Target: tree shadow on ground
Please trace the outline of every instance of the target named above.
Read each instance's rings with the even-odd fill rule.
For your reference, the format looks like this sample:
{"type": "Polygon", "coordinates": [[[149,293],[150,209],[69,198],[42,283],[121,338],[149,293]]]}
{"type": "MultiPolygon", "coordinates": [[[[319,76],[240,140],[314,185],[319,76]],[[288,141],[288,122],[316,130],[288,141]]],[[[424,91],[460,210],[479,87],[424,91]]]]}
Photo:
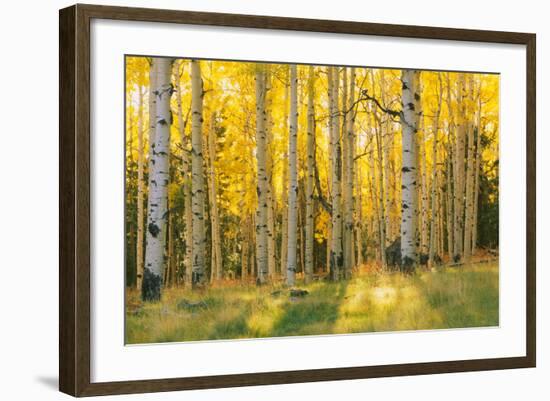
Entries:
{"type": "Polygon", "coordinates": [[[338,318],[340,305],[344,299],[348,282],[347,280],[342,282],[321,284],[307,296],[303,298],[291,299],[282,306],[284,312],[278,321],[273,325],[272,336],[277,337],[282,336],[332,334],[331,330],[338,318]]]}

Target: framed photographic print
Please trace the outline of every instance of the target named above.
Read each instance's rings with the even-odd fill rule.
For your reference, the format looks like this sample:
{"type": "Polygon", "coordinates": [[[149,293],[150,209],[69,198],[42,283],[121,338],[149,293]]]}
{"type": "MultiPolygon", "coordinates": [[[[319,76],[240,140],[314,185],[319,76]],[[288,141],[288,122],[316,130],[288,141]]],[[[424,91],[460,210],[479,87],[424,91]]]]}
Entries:
{"type": "Polygon", "coordinates": [[[536,359],[535,276],[535,34],[85,5],[76,5],[60,11],[60,391],[76,396],[146,392],[533,367],[536,359]]]}

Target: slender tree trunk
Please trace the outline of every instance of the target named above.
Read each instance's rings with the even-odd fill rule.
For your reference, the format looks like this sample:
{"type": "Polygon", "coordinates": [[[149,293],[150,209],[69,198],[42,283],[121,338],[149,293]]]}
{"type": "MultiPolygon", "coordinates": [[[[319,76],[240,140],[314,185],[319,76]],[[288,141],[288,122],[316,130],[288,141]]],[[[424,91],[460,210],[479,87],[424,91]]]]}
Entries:
{"type": "Polygon", "coordinates": [[[442,92],[441,77],[439,74],[439,94],[437,110],[434,118],[433,129],[432,156],[431,205],[430,235],[429,244],[429,249],[428,266],[432,267],[435,255],[436,241],[436,228],[438,222],[436,208],[436,199],[438,183],[437,180],[437,149],[438,141],[439,121],[441,109],[442,97],[442,92]]]}
{"type": "MultiPolygon", "coordinates": [[[[176,74],[177,107],[178,123],[178,127],[182,148],[182,173],[184,201],[185,225],[184,239],[185,249],[184,263],[185,273],[185,285],[190,287],[192,280],[192,227],[193,215],[192,211],[191,170],[191,163],[189,159],[189,139],[185,132],[188,121],[188,117],[183,118],[182,98],[182,94],[179,74],[176,74]]],[[[183,69],[184,62],[180,60],[180,65],[183,69]]]]}
{"type": "Polygon", "coordinates": [[[196,60],[191,60],[192,103],[192,212],[193,216],[192,223],[192,236],[193,240],[192,251],[192,286],[195,287],[204,285],[206,280],[205,267],[205,248],[206,244],[205,221],[205,196],[204,173],[203,146],[203,98],[204,94],[203,89],[202,82],[200,61],[196,60]]]}
{"type": "Polygon", "coordinates": [[[374,224],[373,225],[373,233],[375,231],[378,245],[376,248],[376,259],[381,261],[383,268],[385,265],[382,260],[383,254],[385,254],[384,249],[382,227],[382,219],[380,211],[380,199],[378,195],[378,191],[376,181],[376,167],[374,159],[375,159],[375,146],[376,130],[373,117],[371,124],[369,146],[372,146],[368,152],[367,162],[368,160],[368,186],[373,217],[374,224]]]}
{"type": "Polygon", "coordinates": [[[452,181],[453,177],[452,160],[453,157],[451,140],[449,139],[450,131],[447,140],[447,151],[446,178],[446,216],[447,238],[447,248],[449,256],[452,260],[454,253],[454,225],[453,200],[454,198],[452,181]]]}
{"type": "Polygon", "coordinates": [[[418,112],[415,108],[416,99],[420,97],[416,87],[418,80],[419,73],[415,70],[403,70],[402,73],[402,137],[402,207],[401,230],[401,247],[402,267],[404,271],[413,271],[417,263],[417,237],[416,239],[418,210],[417,201],[417,176],[416,135],[418,128],[418,112]]]}
{"type": "MultiPolygon", "coordinates": [[[[385,120],[383,132],[384,138],[382,138],[384,166],[383,164],[383,182],[385,190],[384,204],[385,216],[385,223],[386,239],[387,243],[391,243],[394,239],[394,231],[392,228],[391,214],[393,209],[392,192],[392,187],[390,184],[390,167],[391,165],[390,160],[391,150],[393,146],[393,134],[391,131],[391,125],[388,119],[385,120]]],[[[386,85],[384,70],[380,69],[380,76],[381,96],[384,104],[387,104],[386,85]]]]}
{"type": "Polygon", "coordinates": [[[461,261],[463,257],[463,238],[464,216],[464,198],[465,182],[464,178],[465,170],[465,149],[466,127],[465,113],[466,113],[464,97],[464,74],[460,73],[458,83],[458,104],[460,109],[457,116],[459,123],[456,135],[454,173],[454,253],[453,257],[456,262],[461,261]]]}
{"type": "Polygon", "coordinates": [[[221,247],[220,229],[218,208],[217,201],[217,193],[216,170],[215,164],[216,156],[216,114],[214,111],[211,116],[210,128],[208,137],[209,169],[210,180],[209,185],[210,192],[209,196],[210,204],[211,232],[211,253],[212,257],[211,266],[211,280],[220,281],[223,276],[223,265],[221,247]]]}
{"type": "MultiPolygon", "coordinates": [[[[283,162],[282,182],[281,199],[281,235],[280,258],[280,274],[286,282],[288,246],[288,205],[287,200],[288,192],[288,163],[283,162]]],[[[284,83],[283,128],[283,132],[288,132],[289,116],[288,117],[289,109],[289,84],[288,86],[289,73],[288,66],[285,66],[284,83]]],[[[288,157],[288,151],[286,149],[283,155],[285,161],[288,157]]]]}
{"type": "MultiPolygon", "coordinates": [[[[374,180],[372,185],[377,195],[372,200],[376,202],[377,208],[378,228],[380,253],[380,257],[382,268],[385,269],[387,265],[385,251],[387,243],[386,224],[385,198],[384,177],[384,155],[382,149],[382,122],[373,106],[371,112],[372,118],[373,136],[372,145],[376,144],[376,149],[378,173],[378,181],[379,191],[376,190],[376,175],[374,163],[374,148],[372,151],[369,159],[371,163],[371,167],[373,179],[374,180]]],[[[370,69],[372,87],[375,87],[374,71],[370,69]]],[[[383,100],[385,96],[381,92],[381,96],[383,100]]]]}
{"type": "Polygon", "coordinates": [[[274,203],[273,176],[273,161],[272,156],[273,152],[272,141],[272,128],[273,124],[272,117],[272,109],[271,80],[272,78],[269,66],[266,66],[266,128],[266,165],[267,187],[267,234],[268,238],[267,242],[268,256],[268,275],[271,280],[274,278],[275,274],[276,261],[275,257],[276,247],[275,242],[274,203]]]}
{"type": "Polygon", "coordinates": [[[257,186],[258,202],[256,218],[256,254],[258,274],[257,281],[258,284],[266,284],[268,277],[268,203],[267,205],[268,180],[266,172],[266,112],[265,108],[266,92],[266,79],[265,66],[257,63],[255,77],[256,105],[256,149],[257,169],[257,186]]]}
{"type": "MultiPolygon", "coordinates": [[[[425,140],[426,136],[425,134],[424,119],[421,117],[419,121],[419,130],[417,135],[419,155],[420,173],[421,184],[418,191],[420,194],[419,214],[421,218],[420,233],[420,251],[423,255],[427,255],[429,252],[429,229],[430,225],[428,213],[429,208],[427,166],[425,140]]],[[[419,110],[421,107],[421,103],[420,101],[416,103],[419,110]]],[[[421,88],[418,88],[419,92],[421,93],[421,88]]]]}
{"type": "Polygon", "coordinates": [[[148,218],[144,274],[142,288],[142,300],[147,301],[159,300],[161,296],[162,275],[164,271],[166,238],[167,202],[169,178],[169,153],[171,116],[170,103],[173,88],[170,82],[172,59],[166,58],[155,58],[152,63],[157,65],[155,69],[156,77],[155,81],[156,86],[152,92],[156,98],[156,108],[155,139],[151,146],[152,157],[149,162],[149,173],[152,177],[150,181],[148,204],[148,218]]]}
{"type": "Polygon", "coordinates": [[[137,225],[136,256],[136,267],[137,271],[136,278],[136,286],[139,291],[142,287],[143,269],[144,258],[143,260],[144,240],[144,157],[143,118],[143,91],[142,86],[139,87],[138,110],[138,176],[137,209],[137,225]]]}
{"type": "Polygon", "coordinates": [[[339,280],[342,273],[343,261],[342,234],[342,209],[341,205],[342,199],[341,193],[342,159],[340,139],[340,122],[338,106],[339,92],[339,72],[337,67],[329,67],[330,108],[331,123],[330,142],[332,157],[331,173],[332,191],[332,227],[331,250],[330,266],[332,280],[339,280]]]}
{"type": "MultiPolygon", "coordinates": [[[[344,193],[344,232],[343,236],[344,240],[344,275],[347,280],[351,277],[352,268],[354,267],[353,246],[354,216],[354,201],[353,197],[354,181],[354,148],[355,144],[354,125],[355,120],[353,107],[355,100],[355,67],[349,70],[349,95],[343,97],[348,99],[344,104],[344,109],[347,109],[345,123],[344,148],[345,152],[344,157],[345,172],[344,193]]],[[[344,81],[344,88],[348,89],[347,82],[347,78],[344,81]]],[[[347,77],[347,69],[344,69],[344,77],[347,77]]]]}
{"type": "Polygon", "coordinates": [[[297,198],[298,192],[297,169],[297,128],[298,120],[297,97],[297,69],[296,65],[290,65],[290,122],[289,126],[290,130],[289,135],[289,182],[288,205],[288,237],[287,274],[287,283],[290,287],[295,284],[296,264],[297,221],[297,198]]]}
{"type": "Polygon", "coordinates": [[[472,254],[475,254],[477,245],[477,234],[478,212],[479,181],[480,166],[481,158],[481,106],[481,96],[479,92],[478,97],[477,111],[476,132],[476,141],[475,160],[474,183],[474,198],[472,230],[472,254]]]}
{"type": "Polygon", "coordinates": [[[174,286],[176,277],[176,255],[174,251],[175,248],[174,243],[174,220],[173,216],[174,214],[172,205],[169,205],[169,209],[168,234],[168,267],[169,275],[167,276],[166,285],[169,286],[174,286]]]}
{"type": "Polygon", "coordinates": [[[306,199],[306,213],[305,236],[305,272],[304,279],[306,284],[310,283],[313,278],[313,264],[314,242],[314,202],[313,193],[315,160],[314,159],[315,137],[315,123],[314,100],[314,87],[315,83],[314,70],[314,66],[309,66],[308,87],[307,122],[307,154],[306,191],[305,195],[306,199]]]}
{"type": "MultiPolygon", "coordinates": [[[[474,203],[473,199],[474,193],[474,159],[475,155],[474,132],[474,124],[468,121],[464,123],[467,127],[467,153],[465,195],[465,212],[464,235],[464,243],[463,247],[464,261],[469,262],[471,258],[472,250],[472,234],[473,212],[474,203]]],[[[469,78],[469,98],[467,104],[472,106],[473,100],[473,79],[471,75],[469,78]]],[[[472,111],[473,107],[465,107],[465,111],[467,111],[469,116],[472,111]]]]}
{"type": "Polygon", "coordinates": [[[356,263],[358,267],[362,266],[363,262],[363,225],[362,202],[362,194],[361,171],[360,166],[361,165],[357,164],[356,169],[356,191],[357,191],[355,199],[356,204],[355,208],[356,216],[355,235],[356,239],[356,246],[357,254],[356,263]]]}

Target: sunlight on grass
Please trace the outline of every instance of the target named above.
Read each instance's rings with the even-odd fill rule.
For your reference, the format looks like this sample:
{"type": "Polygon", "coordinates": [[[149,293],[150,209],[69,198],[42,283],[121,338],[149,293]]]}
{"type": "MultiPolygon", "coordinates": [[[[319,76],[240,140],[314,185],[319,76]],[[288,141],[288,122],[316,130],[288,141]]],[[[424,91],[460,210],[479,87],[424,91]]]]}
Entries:
{"type": "Polygon", "coordinates": [[[135,290],[127,290],[126,317],[126,342],[130,344],[143,343],[308,335],[411,330],[497,326],[499,322],[498,281],[498,267],[495,263],[419,272],[409,276],[396,273],[384,274],[377,272],[366,272],[346,281],[336,283],[321,281],[298,286],[310,292],[306,297],[290,298],[285,288],[277,285],[260,287],[235,283],[225,286],[220,285],[200,291],[177,288],[165,289],[162,302],[142,304],[135,290]]]}

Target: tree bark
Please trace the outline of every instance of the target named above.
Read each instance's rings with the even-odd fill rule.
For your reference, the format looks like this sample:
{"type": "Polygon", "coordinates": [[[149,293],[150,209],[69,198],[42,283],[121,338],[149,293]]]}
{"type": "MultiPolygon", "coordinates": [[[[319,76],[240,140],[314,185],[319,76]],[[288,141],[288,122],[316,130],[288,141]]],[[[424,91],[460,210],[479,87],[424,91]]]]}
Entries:
{"type": "Polygon", "coordinates": [[[267,242],[268,256],[268,276],[272,281],[276,273],[275,270],[276,263],[275,256],[276,249],[275,242],[274,204],[273,175],[273,163],[272,128],[273,124],[272,117],[272,105],[273,101],[271,93],[272,90],[271,83],[272,78],[269,66],[266,66],[266,128],[266,165],[267,187],[267,234],[268,238],[267,242]]]}
{"type": "Polygon", "coordinates": [[[296,252],[297,234],[297,198],[298,192],[297,169],[297,127],[298,121],[297,98],[297,65],[290,65],[290,121],[289,126],[290,130],[289,135],[289,181],[288,204],[288,234],[287,277],[287,284],[292,287],[295,283],[297,258],[296,252]]]}
{"type": "MultiPolygon", "coordinates": [[[[280,273],[284,281],[286,281],[288,244],[288,205],[287,201],[288,189],[288,163],[283,162],[282,182],[281,199],[281,235],[280,258],[280,273]]],[[[285,66],[284,82],[283,115],[283,132],[288,132],[289,88],[288,82],[289,74],[288,66],[285,66]]],[[[288,156],[288,149],[283,153],[284,160],[286,160],[288,156]]]]}
{"type": "Polygon", "coordinates": [[[438,221],[436,209],[437,193],[437,188],[438,184],[437,179],[437,150],[438,140],[439,122],[441,110],[442,98],[442,94],[441,75],[439,74],[439,93],[437,110],[434,118],[433,129],[432,157],[431,202],[430,236],[429,243],[428,262],[428,266],[432,267],[435,255],[436,241],[436,229],[438,221]]]}
{"type": "Polygon", "coordinates": [[[417,91],[417,84],[419,72],[415,70],[402,70],[402,114],[401,118],[402,128],[402,188],[401,247],[402,269],[405,271],[413,271],[417,263],[417,237],[416,239],[418,210],[417,203],[417,164],[416,145],[415,141],[418,128],[418,112],[415,108],[416,100],[420,95],[417,91]]]}
{"type": "MultiPolygon", "coordinates": [[[[189,159],[189,139],[185,132],[188,121],[188,117],[183,118],[182,97],[182,93],[179,74],[176,74],[177,107],[178,123],[178,127],[182,148],[182,173],[184,201],[185,225],[184,239],[185,249],[184,263],[185,273],[185,285],[190,287],[192,280],[192,245],[193,239],[192,227],[193,215],[192,211],[191,168],[191,163],[189,159]]],[[[184,68],[184,62],[180,61],[181,68],[184,68]]]]}
{"type": "MultiPolygon", "coordinates": [[[[354,153],[355,140],[354,127],[355,119],[354,115],[355,91],[355,68],[351,67],[349,71],[349,93],[343,98],[348,100],[344,103],[344,107],[347,111],[345,121],[344,149],[345,171],[344,196],[345,203],[344,206],[344,232],[343,236],[344,242],[344,277],[348,280],[351,276],[352,269],[354,266],[353,247],[354,243],[353,239],[354,225],[354,201],[353,197],[354,183],[354,153]]],[[[348,89],[347,76],[347,68],[344,71],[344,88],[348,89]]]]}
{"type": "Polygon", "coordinates": [[[356,250],[357,254],[356,260],[356,264],[359,268],[363,263],[363,225],[362,202],[362,191],[361,170],[359,164],[357,164],[356,169],[356,192],[355,200],[356,204],[355,209],[356,216],[355,221],[356,221],[355,228],[356,250]]]}
{"type": "Polygon", "coordinates": [[[464,176],[465,172],[465,149],[466,127],[465,113],[466,113],[464,97],[464,74],[460,72],[458,82],[458,97],[457,102],[459,107],[458,120],[458,128],[456,132],[456,139],[454,156],[454,251],[453,258],[455,262],[460,262],[463,257],[464,202],[465,184],[464,176]]]}
{"type": "Polygon", "coordinates": [[[209,196],[210,204],[211,232],[211,281],[220,281],[223,276],[223,265],[221,247],[220,229],[218,208],[217,201],[217,193],[216,170],[215,162],[216,158],[216,114],[214,111],[211,116],[210,127],[208,137],[209,171],[210,180],[209,181],[209,188],[210,192],[209,196]]]}
{"type": "Polygon", "coordinates": [[[342,160],[340,138],[340,122],[338,106],[339,92],[339,72],[337,67],[328,67],[329,79],[329,97],[331,126],[330,133],[330,145],[332,157],[331,171],[332,193],[332,220],[331,253],[330,261],[331,279],[335,281],[340,279],[342,273],[343,261],[342,234],[341,186],[341,181],[342,169],[341,162],[342,160]]]}
{"type": "Polygon", "coordinates": [[[258,274],[257,281],[258,284],[266,284],[268,277],[268,228],[267,224],[268,216],[267,193],[266,154],[266,113],[265,109],[266,91],[266,79],[265,66],[257,63],[255,75],[256,111],[256,139],[257,179],[257,194],[258,198],[257,202],[256,225],[256,254],[258,274]]]}
{"type": "MultiPolygon", "coordinates": [[[[465,212],[464,235],[464,261],[469,263],[472,253],[472,229],[474,209],[474,160],[475,154],[474,131],[474,126],[473,122],[468,121],[464,124],[467,126],[467,151],[465,201],[465,212]]],[[[473,111],[473,101],[474,89],[473,78],[470,74],[469,79],[469,93],[467,105],[465,109],[470,116],[473,111]]]]}
{"type": "Polygon", "coordinates": [[[476,253],[477,243],[477,233],[478,211],[479,182],[480,167],[481,159],[481,114],[482,110],[481,97],[481,92],[478,95],[477,115],[476,120],[476,132],[477,136],[476,141],[475,160],[474,183],[474,199],[472,229],[472,254],[476,253]]]}
{"type": "Polygon", "coordinates": [[[200,61],[192,59],[191,64],[192,104],[192,209],[193,218],[192,221],[192,235],[193,239],[192,252],[192,288],[203,286],[206,280],[205,267],[205,248],[206,244],[205,221],[205,196],[204,173],[203,146],[203,97],[204,95],[202,82],[200,61]]]}
{"type": "Polygon", "coordinates": [[[144,132],[143,125],[143,90],[141,85],[139,86],[138,103],[138,176],[137,207],[137,229],[136,252],[136,288],[141,291],[142,285],[144,262],[143,256],[144,246],[144,174],[144,140],[143,136],[144,132]]]}
{"type": "Polygon", "coordinates": [[[170,126],[172,122],[170,107],[170,100],[173,90],[170,80],[172,59],[166,58],[154,58],[152,64],[156,64],[155,73],[156,77],[154,90],[152,92],[156,99],[155,128],[155,139],[151,146],[151,152],[152,156],[149,162],[149,174],[151,175],[148,202],[148,219],[144,274],[142,286],[142,299],[147,302],[161,299],[161,288],[165,262],[167,204],[169,177],[169,160],[170,126]]]}
{"type": "Polygon", "coordinates": [[[313,278],[313,262],[314,240],[314,200],[313,196],[314,184],[314,172],[315,126],[314,97],[314,87],[315,83],[314,70],[314,66],[309,66],[308,77],[308,93],[307,116],[307,152],[306,191],[305,195],[306,199],[306,213],[305,236],[305,272],[304,279],[306,284],[310,283],[313,278]]]}

